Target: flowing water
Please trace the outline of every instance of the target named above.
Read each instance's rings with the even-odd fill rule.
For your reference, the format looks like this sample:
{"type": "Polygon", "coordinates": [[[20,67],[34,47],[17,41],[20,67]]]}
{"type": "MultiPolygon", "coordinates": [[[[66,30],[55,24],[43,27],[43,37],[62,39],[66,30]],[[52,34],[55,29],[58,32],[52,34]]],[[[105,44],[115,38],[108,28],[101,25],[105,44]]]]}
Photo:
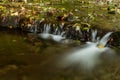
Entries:
{"type": "Polygon", "coordinates": [[[108,64],[105,62],[104,61],[105,65],[102,65],[102,67],[90,76],[82,73],[76,69],[76,66],[71,68],[71,66],[77,65],[77,67],[82,67],[82,69],[94,69],[95,65],[96,67],[99,62],[101,53],[102,52],[110,50],[112,50],[107,47],[99,48],[95,46],[98,46],[96,40],[94,41],[96,42],[89,42],[82,47],[81,47],[78,49],[65,55],[63,54],[65,53],[76,47],[76,45],[74,45],[58,44],[53,42],[55,41],[39,39],[41,41],[36,40],[31,42],[31,38],[33,40],[34,36],[34,34],[29,34],[29,41],[26,39],[24,38],[27,36],[21,36],[16,34],[1,32],[0,35],[1,36],[0,39],[1,44],[0,45],[0,52],[1,54],[5,54],[6,52],[6,55],[1,55],[0,58],[0,64],[1,62],[0,69],[0,80],[93,80],[97,79],[106,80],[116,80],[114,76],[115,73],[117,73],[119,77],[119,62],[120,60],[115,63],[108,64]],[[59,62],[57,61],[61,62],[62,65],[70,68],[65,69],[61,68],[55,66],[54,63],[56,64],[56,61],[59,62]],[[64,58],[62,61],[60,57],[61,57],[61,54],[64,58]],[[107,78],[107,79],[104,78],[108,77],[107,78]],[[77,70],[78,72],[75,71],[77,70]],[[113,77],[112,79],[110,78],[113,77]],[[109,65],[109,69],[108,67],[109,65]]]}
{"type": "MultiPolygon", "coordinates": [[[[81,50],[81,48],[77,50],[70,52],[68,55],[64,56],[63,61],[61,61],[63,66],[66,67],[73,65],[73,64],[76,65],[76,64],[80,66],[85,69],[89,70],[94,68],[98,63],[99,65],[99,59],[100,55],[104,52],[107,53],[108,50],[110,52],[111,51],[113,52],[110,48],[106,47],[107,41],[108,43],[109,38],[112,33],[113,32],[110,32],[105,35],[100,39],[99,38],[98,36],[97,38],[97,30],[92,30],[91,39],[92,37],[91,42],[87,42],[81,50]]],[[[51,39],[57,42],[59,42],[64,39],[67,39],[61,35],[65,34],[63,33],[65,32],[60,33],[59,29],[57,27],[56,29],[54,33],[55,34],[51,34],[49,33],[50,29],[50,25],[45,24],[44,26],[44,30],[43,33],[40,34],[40,37],[46,39],[51,39]]]]}
{"type": "Polygon", "coordinates": [[[97,30],[94,31],[93,29],[92,34],[92,42],[95,42],[97,34],[97,30]]]}
{"type": "MultiPolygon", "coordinates": [[[[38,34],[38,36],[44,39],[50,39],[54,41],[59,42],[64,39],[66,38],[63,36],[64,32],[60,32],[58,28],[55,29],[54,34],[52,34],[50,33],[51,25],[49,24],[44,24],[44,28],[43,33],[38,34]]],[[[60,25],[61,28],[63,25],[60,25]]]]}
{"type": "Polygon", "coordinates": [[[51,34],[49,33],[50,31],[50,27],[51,29],[50,24],[44,24],[44,26],[43,33],[38,34],[38,36],[39,36],[44,39],[50,39],[51,38],[51,34]]]}
{"type": "Polygon", "coordinates": [[[65,56],[64,57],[62,62],[61,60],[62,64],[59,64],[63,66],[61,67],[68,67],[73,65],[77,65],[84,69],[85,69],[89,70],[94,68],[98,63],[99,65],[99,59],[100,55],[104,52],[107,53],[109,50],[109,52],[113,50],[107,47],[104,46],[107,44],[109,38],[112,33],[112,32],[107,33],[102,39],[96,42],[95,43],[96,39],[97,32],[96,30],[92,32],[92,39],[93,37],[92,41],[94,42],[87,42],[81,50],[81,48],[71,52],[65,56]]]}

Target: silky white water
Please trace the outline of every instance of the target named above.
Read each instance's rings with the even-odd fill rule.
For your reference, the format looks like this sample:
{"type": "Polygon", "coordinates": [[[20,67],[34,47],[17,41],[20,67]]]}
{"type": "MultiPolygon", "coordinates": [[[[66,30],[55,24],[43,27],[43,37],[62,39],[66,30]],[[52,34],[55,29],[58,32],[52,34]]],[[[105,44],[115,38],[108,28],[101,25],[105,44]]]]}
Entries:
{"type": "Polygon", "coordinates": [[[50,24],[44,24],[44,26],[43,33],[38,34],[38,36],[44,39],[50,39],[51,38],[51,34],[49,33],[50,31],[50,24]]]}
{"type": "Polygon", "coordinates": [[[51,24],[44,24],[44,28],[43,33],[39,33],[41,34],[37,35],[44,39],[52,39],[54,41],[59,42],[64,39],[66,38],[64,37],[63,36],[64,32],[60,32],[57,27],[54,33],[55,34],[51,34],[49,33],[51,28],[50,25],[51,24]]]}
{"type": "MultiPolygon", "coordinates": [[[[60,65],[63,67],[67,67],[71,66],[76,65],[80,66],[82,69],[86,69],[88,70],[93,69],[98,63],[99,65],[100,56],[103,52],[106,53],[108,53],[112,51],[113,53],[112,49],[111,49],[107,47],[104,46],[107,44],[110,34],[113,34],[110,32],[106,34],[100,41],[94,42],[90,42],[86,43],[82,49],[81,48],[79,49],[73,50],[75,51],[70,52],[66,55],[64,56],[62,60],[60,65]]],[[[95,41],[96,35],[96,31],[93,31],[92,35],[94,36],[92,40],[93,41],[95,41]]]]}

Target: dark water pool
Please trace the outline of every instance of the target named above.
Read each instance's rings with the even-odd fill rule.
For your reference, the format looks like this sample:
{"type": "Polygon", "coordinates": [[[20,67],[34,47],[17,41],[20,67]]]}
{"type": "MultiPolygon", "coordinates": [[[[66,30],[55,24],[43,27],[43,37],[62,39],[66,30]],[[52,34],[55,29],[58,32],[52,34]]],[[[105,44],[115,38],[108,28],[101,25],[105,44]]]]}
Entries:
{"type": "Polygon", "coordinates": [[[118,80],[120,79],[119,75],[120,75],[119,69],[120,70],[119,65],[120,67],[119,59],[120,58],[118,58],[113,61],[106,61],[104,60],[101,65],[94,70],[90,71],[91,72],[80,70],[77,66],[73,66],[66,68],[64,68],[56,67],[56,64],[60,61],[62,56],[68,51],[77,47],[79,45],[67,44],[62,44],[56,43],[52,41],[47,41],[39,39],[37,39],[31,34],[21,35],[13,33],[0,32],[0,80],[118,80]]]}

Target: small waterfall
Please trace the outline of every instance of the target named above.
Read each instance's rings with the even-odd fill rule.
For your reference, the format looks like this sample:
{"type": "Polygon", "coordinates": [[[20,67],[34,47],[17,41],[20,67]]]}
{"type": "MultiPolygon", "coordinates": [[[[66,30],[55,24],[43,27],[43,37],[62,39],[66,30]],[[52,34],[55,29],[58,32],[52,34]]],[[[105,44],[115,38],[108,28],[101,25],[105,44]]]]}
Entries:
{"type": "Polygon", "coordinates": [[[44,24],[43,28],[44,26],[43,33],[46,33],[46,28],[47,24],[44,24]]]}
{"type": "Polygon", "coordinates": [[[43,33],[49,33],[50,32],[50,28],[52,28],[50,26],[52,25],[50,24],[44,24],[44,29],[43,33]]]}
{"type": "Polygon", "coordinates": [[[61,33],[58,27],[55,29],[54,35],[55,34],[56,35],[60,35],[61,33]]]}
{"type": "Polygon", "coordinates": [[[56,36],[58,29],[58,28],[56,28],[54,33],[56,36]]]}
{"type": "MultiPolygon", "coordinates": [[[[100,41],[94,42],[87,42],[87,44],[83,45],[83,47],[79,49],[77,49],[73,51],[70,52],[70,53],[63,57],[62,61],[60,65],[61,66],[64,68],[74,65],[78,64],[76,65],[80,66],[81,66],[81,68],[88,70],[90,70],[94,68],[98,63],[99,65],[99,58],[100,56],[103,52],[108,53],[113,52],[113,54],[114,54],[113,50],[107,47],[105,47],[106,44],[108,40],[110,35],[111,35],[112,32],[107,33],[104,37],[103,35],[103,37],[100,41]],[[97,46],[99,43],[103,45],[103,47],[99,47],[97,46]]],[[[93,38],[92,41],[96,41],[95,40],[97,34],[97,31],[95,30],[94,32],[93,30],[92,37],[93,38]]]]}
{"type": "Polygon", "coordinates": [[[97,31],[98,30],[93,31],[95,30],[92,30],[92,42],[95,42],[96,41],[97,31]]]}
{"type": "Polygon", "coordinates": [[[34,33],[36,34],[38,30],[37,27],[37,25],[33,26],[35,27],[34,33]]]}
{"type": "Polygon", "coordinates": [[[66,38],[64,37],[63,37],[60,35],[51,35],[53,40],[57,42],[59,42],[64,39],[66,38]]]}
{"type": "Polygon", "coordinates": [[[38,34],[38,36],[39,36],[44,39],[50,39],[51,38],[51,34],[49,33],[51,28],[51,26],[50,28],[51,24],[44,24],[43,29],[43,33],[38,34]]]}
{"type": "Polygon", "coordinates": [[[63,22],[62,24],[58,24],[60,25],[56,27],[54,34],[57,35],[61,35],[62,33],[63,28],[64,24],[63,22]]]}
{"type": "Polygon", "coordinates": [[[97,37],[97,30],[92,30],[92,42],[95,42],[102,45],[103,46],[105,46],[107,43],[111,34],[113,33],[111,32],[110,32],[105,35],[100,39],[100,37],[97,37]]]}
{"type": "Polygon", "coordinates": [[[102,38],[99,42],[100,45],[101,43],[104,47],[106,45],[108,41],[110,36],[112,33],[113,32],[110,32],[108,33],[104,36],[102,38]]]}
{"type": "Polygon", "coordinates": [[[64,31],[63,32],[62,31],[60,35],[62,36],[66,36],[64,35],[65,33],[65,31],[64,31]]]}
{"type": "Polygon", "coordinates": [[[55,30],[54,34],[51,34],[52,41],[53,40],[57,42],[62,42],[60,41],[66,38],[63,36],[65,32],[63,31],[62,30],[62,29],[64,25],[65,24],[60,24],[62,25],[57,26],[55,30]]]}
{"type": "Polygon", "coordinates": [[[56,28],[55,32],[56,34],[55,35],[51,35],[53,40],[57,42],[59,42],[64,39],[66,38],[62,35],[66,32],[61,32],[61,34],[58,28],[56,28]],[[58,30],[58,34],[57,32],[58,30]]]}
{"type": "Polygon", "coordinates": [[[44,27],[43,33],[40,33],[39,36],[44,39],[51,39],[57,42],[59,42],[64,39],[66,38],[62,36],[64,33],[60,31],[58,27],[56,28],[53,34],[50,34],[51,26],[51,24],[44,24],[43,28],[44,27]]]}
{"type": "Polygon", "coordinates": [[[64,23],[62,23],[59,25],[61,29],[63,29],[64,23]]]}

